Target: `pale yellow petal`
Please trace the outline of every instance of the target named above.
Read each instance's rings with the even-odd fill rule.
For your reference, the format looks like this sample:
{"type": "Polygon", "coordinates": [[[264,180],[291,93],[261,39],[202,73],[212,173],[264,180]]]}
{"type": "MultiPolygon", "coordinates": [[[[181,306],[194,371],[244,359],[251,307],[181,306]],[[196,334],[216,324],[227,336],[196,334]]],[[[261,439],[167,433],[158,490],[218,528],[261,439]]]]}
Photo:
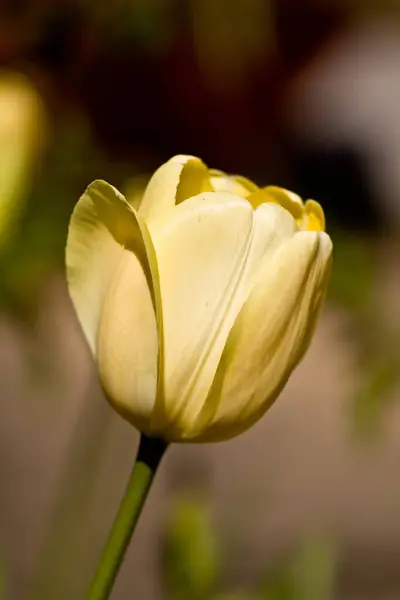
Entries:
{"type": "Polygon", "coordinates": [[[247,190],[248,194],[255,192],[259,189],[259,186],[249,179],[241,175],[232,175],[231,177],[239,184],[241,185],[247,190]]]}
{"type": "Polygon", "coordinates": [[[92,352],[96,354],[96,341],[102,306],[112,278],[122,256],[126,242],[130,239],[137,226],[135,216],[117,190],[105,182],[99,180],[90,184],[75,207],[70,221],[67,241],[66,254],[67,277],[69,292],[73,301],[78,317],[92,352]]]}
{"type": "Polygon", "coordinates": [[[329,237],[325,233],[300,232],[280,246],[272,258],[267,255],[261,268],[259,281],[242,309],[228,338],[211,391],[203,409],[202,431],[197,434],[195,441],[217,441],[229,438],[244,431],[260,418],[279,394],[293,369],[301,358],[311,338],[324,296],[329,275],[332,245],[329,237]]]}
{"type": "Polygon", "coordinates": [[[97,180],[89,185],[75,207],[70,221],[67,241],[66,254],[68,288],[78,316],[92,351],[96,353],[96,340],[101,311],[104,299],[119,264],[126,249],[139,255],[144,262],[146,253],[137,217],[122,195],[116,188],[101,180],[97,180]]]}
{"type": "Polygon", "coordinates": [[[304,206],[300,196],[286,189],[275,186],[268,186],[253,195],[249,196],[248,200],[255,206],[262,202],[275,202],[290,212],[295,219],[300,219],[303,215],[304,206]]]}
{"type": "Polygon", "coordinates": [[[268,194],[265,188],[261,188],[248,195],[247,199],[251,204],[254,210],[255,209],[264,203],[273,203],[279,205],[281,204],[279,202],[268,194]]]}
{"type": "Polygon", "coordinates": [[[211,184],[214,191],[219,192],[230,192],[247,198],[251,193],[258,191],[258,186],[245,177],[239,176],[231,176],[215,169],[210,169],[209,171],[211,184]]]}
{"type": "Polygon", "coordinates": [[[152,296],[152,285],[147,266],[142,264],[138,256],[127,249],[124,254],[115,273],[103,306],[98,338],[98,364],[101,383],[108,399],[117,410],[140,430],[149,433],[151,419],[157,393],[159,345],[156,312],[152,296]]]}
{"type": "Polygon", "coordinates": [[[154,430],[167,431],[168,439],[190,438],[191,432],[196,425],[196,418],[208,393],[229,332],[241,307],[251,291],[261,262],[264,256],[297,230],[296,223],[288,212],[275,205],[264,205],[255,213],[247,202],[238,196],[225,193],[207,193],[188,200],[173,210],[169,218],[153,222],[150,228],[158,260],[164,324],[164,392],[163,401],[155,412],[154,430]]]}
{"type": "Polygon", "coordinates": [[[146,424],[143,418],[150,418],[156,395],[159,352],[156,311],[157,297],[157,269],[149,235],[145,224],[116,189],[103,181],[94,181],[87,189],[77,204],[72,215],[68,234],[66,255],[68,288],[80,322],[93,353],[98,361],[100,380],[108,398],[124,416],[143,429],[146,424]]]}
{"type": "Polygon", "coordinates": [[[320,204],[313,200],[308,200],[305,204],[304,213],[302,224],[302,229],[306,230],[317,231],[325,231],[325,217],[324,212],[320,204]]]}
{"type": "Polygon", "coordinates": [[[213,190],[209,181],[208,169],[200,159],[192,156],[179,155],[172,158],[158,169],[151,178],[144,193],[139,209],[140,214],[147,220],[154,217],[158,213],[175,205],[180,203],[190,197],[202,192],[213,190]]]}

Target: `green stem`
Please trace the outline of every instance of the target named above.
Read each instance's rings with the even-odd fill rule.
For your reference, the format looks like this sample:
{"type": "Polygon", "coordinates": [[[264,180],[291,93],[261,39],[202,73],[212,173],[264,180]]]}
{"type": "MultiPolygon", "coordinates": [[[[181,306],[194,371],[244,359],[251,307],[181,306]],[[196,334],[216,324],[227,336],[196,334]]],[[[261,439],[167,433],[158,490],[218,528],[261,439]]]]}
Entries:
{"type": "Polygon", "coordinates": [[[120,567],[123,561],[128,546],[161,459],[167,447],[167,443],[160,439],[148,437],[142,434],[136,459],[125,493],[112,527],[90,587],[85,600],[108,600],[120,567]]]}

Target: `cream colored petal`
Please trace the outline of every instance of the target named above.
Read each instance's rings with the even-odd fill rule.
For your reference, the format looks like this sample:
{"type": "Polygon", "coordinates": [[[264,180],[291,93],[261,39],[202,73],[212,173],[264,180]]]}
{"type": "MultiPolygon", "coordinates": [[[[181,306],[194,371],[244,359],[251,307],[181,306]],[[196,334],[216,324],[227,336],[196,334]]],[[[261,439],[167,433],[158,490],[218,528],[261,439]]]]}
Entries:
{"type": "Polygon", "coordinates": [[[89,185],[75,207],[70,221],[66,249],[66,260],[68,288],[80,322],[92,352],[96,355],[96,341],[102,306],[112,278],[122,256],[125,244],[137,227],[135,216],[117,190],[105,182],[98,180],[89,185]]]}
{"type": "Polygon", "coordinates": [[[256,191],[251,193],[247,198],[247,199],[251,204],[254,210],[259,206],[264,203],[273,203],[278,205],[282,205],[277,200],[267,194],[266,188],[261,188],[256,191]]]}
{"type": "Polygon", "coordinates": [[[286,189],[275,186],[268,186],[250,196],[248,199],[251,202],[253,206],[257,206],[261,202],[273,202],[277,203],[290,212],[295,219],[300,219],[303,215],[304,205],[300,196],[286,189]]]}
{"type": "Polygon", "coordinates": [[[103,305],[98,338],[98,364],[101,383],[107,397],[115,408],[140,430],[149,433],[152,414],[156,399],[158,375],[158,337],[156,313],[152,296],[152,285],[149,281],[147,271],[136,254],[126,250],[115,273],[103,305]]]}
{"type": "Polygon", "coordinates": [[[221,192],[230,192],[245,197],[249,196],[249,194],[258,190],[258,186],[246,178],[241,176],[229,176],[223,172],[213,169],[209,170],[211,184],[214,191],[221,192]]]}
{"type": "Polygon", "coordinates": [[[126,248],[145,254],[142,238],[136,216],[122,195],[114,187],[103,181],[97,180],[90,184],[76,205],[70,221],[66,249],[66,260],[68,288],[80,322],[92,352],[96,355],[96,342],[102,306],[116,269],[126,248]]]}
{"type": "Polygon", "coordinates": [[[194,441],[217,441],[229,438],[244,431],[260,418],[279,394],[293,369],[301,358],[311,338],[324,296],[330,269],[332,243],[325,233],[300,232],[277,249],[274,257],[266,256],[261,269],[259,281],[240,313],[230,334],[220,362],[216,376],[201,418],[203,430],[196,434],[194,441]]]}
{"type": "Polygon", "coordinates": [[[229,332],[241,307],[251,291],[263,256],[287,237],[292,236],[298,226],[288,212],[275,205],[264,205],[255,213],[246,201],[235,195],[224,193],[206,193],[190,199],[172,211],[169,219],[160,219],[152,224],[150,228],[158,259],[164,323],[164,396],[155,413],[154,430],[163,430],[171,440],[182,440],[190,436],[210,387],[229,332]]]}
{"type": "Polygon", "coordinates": [[[200,159],[192,156],[178,155],[169,160],[156,171],[150,180],[144,193],[139,209],[140,214],[147,220],[154,217],[159,212],[180,203],[190,197],[199,193],[212,190],[209,180],[208,169],[200,159]]]}
{"type": "Polygon", "coordinates": [[[143,220],[135,214],[122,195],[112,186],[103,181],[96,181],[90,184],[76,206],[71,219],[68,236],[66,255],[68,287],[80,322],[92,351],[98,362],[100,379],[107,396],[123,415],[141,428],[145,427],[144,417],[150,418],[156,395],[159,353],[156,315],[157,295],[157,268],[149,234],[143,220]]]}

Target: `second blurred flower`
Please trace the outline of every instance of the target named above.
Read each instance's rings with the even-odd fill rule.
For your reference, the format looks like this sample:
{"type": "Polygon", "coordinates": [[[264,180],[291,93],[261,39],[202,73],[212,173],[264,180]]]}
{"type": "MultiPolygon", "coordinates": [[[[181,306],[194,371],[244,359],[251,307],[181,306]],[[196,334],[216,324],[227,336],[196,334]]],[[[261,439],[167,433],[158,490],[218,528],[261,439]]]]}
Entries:
{"type": "Polygon", "coordinates": [[[29,81],[23,75],[9,71],[1,71],[0,76],[0,251],[12,236],[14,226],[32,176],[32,171],[41,154],[46,126],[45,110],[41,98],[29,81]]]}

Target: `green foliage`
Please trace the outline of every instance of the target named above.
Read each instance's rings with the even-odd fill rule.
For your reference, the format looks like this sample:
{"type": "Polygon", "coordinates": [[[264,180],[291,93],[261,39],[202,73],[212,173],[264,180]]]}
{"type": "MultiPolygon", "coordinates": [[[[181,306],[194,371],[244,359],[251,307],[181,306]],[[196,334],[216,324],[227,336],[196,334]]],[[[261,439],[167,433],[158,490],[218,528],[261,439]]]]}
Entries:
{"type": "Polygon", "coordinates": [[[305,545],[292,564],[283,567],[268,575],[261,593],[257,598],[261,600],[329,600],[332,594],[334,570],[334,555],[331,547],[325,540],[315,539],[305,545]]]}
{"type": "Polygon", "coordinates": [[[311,539],[301,550],[294,560],[274,570],[269,570],[259,591],[243,591],[232,593],[224,593],[217,589],[218,577],[222,558],[218,550],[221,546],[213,530],[209,513],[205,505],[197,500],[186,497],[177,501],[168,520],[165,537],[164,556],[164,575],[170,595],[173,600],[329,600],[332,592],[335,560],[332,548],[324,539],[311,539]]]}
{"type": "Polygon", "coordinates": [[[165,543],[164,563],[166,580],[174,600],[199,600],[211,598],[216,584],[219,563],[218,549],[216,539],[212,530],[209,515],[203,504],[193,498],[181,498],[174,508],[167,529],[165,543]]]}
{"type": "Polygon", "coordinates": [[[376,301],[376,288],[379,277],[380,266],[373,243],[367,239],[337,231],[332,236],[334,240],[334,262],[329,292],[331,300],[346,310],[349,317],[347,334],[356,345],[358,385],[352,398],[349,399],[350,412],[353,428],[357,435],[364,439],[377,434],[383,421],[384,411],[392,397],[394,391],[400,380],[399,342],[396,332],[389,330],[383,314],[381,304],[376,301]]]}
{"type": "Polygon", "coordinates": [[[377,433],[382,422],[383,414],[383,409],[391,399],[394,390],[399,381],[400,374],[399,361],[394,359],[395,357],[389,354],[388,356],[378,356],[367,362],[361,369],[361,381],[352,405],[354,421],[356,432],[369,438],[377,433]]]}
{"type": "Polygon", "coordinates": [[[363,313],[371,305],[376,269],[371,248],[367,241],[359,236],[339,231],[331,233],[334,241],[334,261],[329,290],[330,297],[344,307],[356,313],[363,313]]]}

